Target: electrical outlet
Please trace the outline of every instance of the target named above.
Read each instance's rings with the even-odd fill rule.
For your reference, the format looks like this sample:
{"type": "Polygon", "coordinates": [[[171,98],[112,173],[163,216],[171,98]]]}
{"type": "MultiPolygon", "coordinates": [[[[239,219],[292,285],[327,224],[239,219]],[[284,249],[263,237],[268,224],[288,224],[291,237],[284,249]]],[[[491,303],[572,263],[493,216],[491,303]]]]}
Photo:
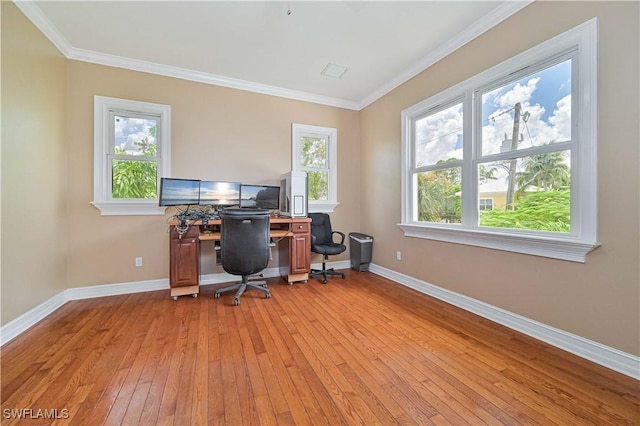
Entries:
{"type": "Polygon", "coordinates": [[[135,263],[136,267],[140,267],[143,266],[143,258],[141,257],[136,257],[135,259],[135,263]]]}
{"type": "Polygon", "coordinates": [[[396,257],[399,262],[402,258],[402,256],[401,251],[397,251],[396,253],[396,257]]]}

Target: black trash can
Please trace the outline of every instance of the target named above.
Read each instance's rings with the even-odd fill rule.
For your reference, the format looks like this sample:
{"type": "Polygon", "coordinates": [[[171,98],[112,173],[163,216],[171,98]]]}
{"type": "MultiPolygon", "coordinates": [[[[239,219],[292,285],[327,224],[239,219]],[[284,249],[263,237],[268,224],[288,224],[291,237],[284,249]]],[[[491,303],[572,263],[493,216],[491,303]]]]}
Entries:
{"type": "Polygon", "coordinates": [[[372,253],[373,237],[365,234],[353,232],[349,234],[351,268],[360,272],[369,271],[369,265],[371,261],[372,253]]]}

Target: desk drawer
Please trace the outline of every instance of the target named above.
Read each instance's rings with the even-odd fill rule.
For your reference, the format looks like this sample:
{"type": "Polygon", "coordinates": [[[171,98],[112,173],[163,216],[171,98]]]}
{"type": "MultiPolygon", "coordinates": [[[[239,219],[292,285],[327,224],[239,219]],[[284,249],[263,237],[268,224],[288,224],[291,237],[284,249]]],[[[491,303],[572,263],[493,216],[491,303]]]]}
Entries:
{"type": "Polygon", "coordinates": [[[293,222],[291,226],[291,231],[294,233],[309,233],[310,227],[310,226],[309,222],[293,222]]]}

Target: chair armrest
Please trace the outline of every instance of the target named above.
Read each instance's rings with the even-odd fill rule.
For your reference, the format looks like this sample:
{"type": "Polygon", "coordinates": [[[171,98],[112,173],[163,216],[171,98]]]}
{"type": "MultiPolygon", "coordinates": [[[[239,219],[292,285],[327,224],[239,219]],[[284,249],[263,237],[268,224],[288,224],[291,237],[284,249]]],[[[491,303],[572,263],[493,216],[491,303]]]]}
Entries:
{"type": "Polygon", "coordinates": [[[333,234],[339,234],[341,238],[340,243],[340,244],[344,244],[345,236],[346,235],[342,232],[338,231],[333,231],[332,234],[332,241],[333,239],[333,234]]]}

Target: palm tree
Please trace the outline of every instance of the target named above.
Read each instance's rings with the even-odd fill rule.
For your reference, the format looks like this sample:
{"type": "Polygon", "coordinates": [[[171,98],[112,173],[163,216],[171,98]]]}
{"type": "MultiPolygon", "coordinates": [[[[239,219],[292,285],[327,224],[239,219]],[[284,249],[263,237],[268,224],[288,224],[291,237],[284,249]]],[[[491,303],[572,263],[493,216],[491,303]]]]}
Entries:
{"type": "Polygon", "coordinates": [[[550,153],[538,154],[527,157],[523,161],[524,171],[517,174],[516,181],[518,188],[517,194],[520,196],[530,187],[534,186],[540,188],[544,191],[561,189],[566,188],[570,185],[570,168],[564,161],[562,152],[554,152],[550,153]]]}

